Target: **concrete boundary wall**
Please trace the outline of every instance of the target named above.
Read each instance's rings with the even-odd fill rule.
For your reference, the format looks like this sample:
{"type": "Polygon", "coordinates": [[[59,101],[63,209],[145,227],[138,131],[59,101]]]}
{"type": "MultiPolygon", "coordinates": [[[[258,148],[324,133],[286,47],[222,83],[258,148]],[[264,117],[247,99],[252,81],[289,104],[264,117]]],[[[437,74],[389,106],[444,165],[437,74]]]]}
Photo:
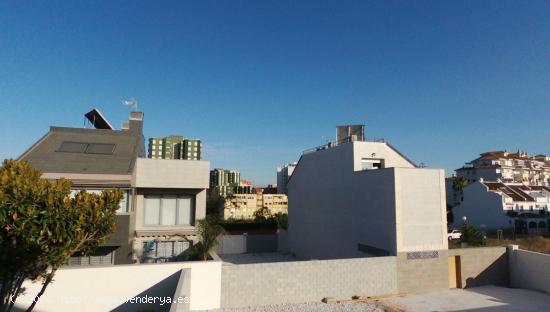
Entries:
{"type": "Polygon", "coordinates": [[[221,236],[218,240],[219,243],[217,249],[217,254],[232,254],[253,253],[278,252],[279,234],[242,234],[240,235],[227,235],[221,236]]]}
{"type": "Polygon", "coordinates": [[[509,286],[509,269],[508,260],[505,247],[476,247],[474,248],[466,248],[443,250],[431,252],[429,257],[419,259],[410,257],[411,253],[399,253],[397,257],[398,259],[398,281],[400,293],[414,293],[447,289],[449,288],[449,275],[448,258],[457,256],[459,260],[460,274],[460,283],[459,287],[463,288],[487,285],[509,286]]]}
{"type": "Polygon", "coordinates": [[[397,293],[397,265],[396,257],[379,257],[375,258],[364,258],[329,260],[319,260],[236,265],[224,264],[222,268],[222,283],[221,304],[222,308],[235,307],[258,306],[283,303],[318,302],[325,297],[345,298],[349,299],[354,295],[384,295],[397,293]]]}
{"type": "Polygon", "coordinates": [[[550,293],[550,255],[534,252],[522,250],[519,250],[517,245],[513,245],[508,247],[510,266],[510,273],[511,287],[530,289],[550,293]]]}
{"type": "MultiPolygon", "coordinates": [[[[221,261],[198,261],[196,262],[186,262],[155,264],[125,265],[107,266],[103,267],[65,268],[59,270],[56,274],[54,280],[49,286],[37,305],[35,310],[40,312],[45,311],[68,312],[114,311],[118,312],[147,310],[158,311],[170,311],[172,305],[170,301],[160,305],[160,300],[155,303],[125,302],[131,298],[160,297],[173,297],[183,294],[189,296],[189,307],[179,306],[178,309],[201,310],[215,309],[220,307],[221,261]],[[180,283],[184,283],[179,288],[179,295],[176,291],[180,283]],[[185,276],[180,278],[183,269],[185,276]]],[[[22,285],[26,288],[25,295],[17,299],[22,304],[16,304],[17,308],[29,307],[27,303],[40,291],[41,283],[26,282],[22,285]]]]}

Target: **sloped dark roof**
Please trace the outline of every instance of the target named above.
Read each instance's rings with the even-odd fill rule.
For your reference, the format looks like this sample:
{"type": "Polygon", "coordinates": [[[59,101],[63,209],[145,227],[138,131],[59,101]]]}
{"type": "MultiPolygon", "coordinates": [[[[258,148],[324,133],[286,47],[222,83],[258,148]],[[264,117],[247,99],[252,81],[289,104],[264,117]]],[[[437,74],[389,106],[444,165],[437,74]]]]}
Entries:
{"type": "Polygon", "coordinates": [[[527,194],[521,186],[515,185],[507,185],[503,183],[499,182],[490,182],[484,181],[480,182],[487,187],[489,191],[499,191],[505,194],[510,197],[515,201],[522,202],[531,202],[535,199],[528,194],[527,194]]]}
{"type": "Polygon", "coordinates": [[[30,165],[47,173],[78,173],[101,174],[131,174],[134,167],[136,158],[143,152],[143,139],[142,134],[134,131],[124,130],[91,129],[77,128],[51,127],[49,132],[23,154],[19,159],[28,161],[30,165]],[[113,144],[114,148],[111,154],[96,154],[65,152],[59,151],[63,142],[84,143],[113,144]]]}

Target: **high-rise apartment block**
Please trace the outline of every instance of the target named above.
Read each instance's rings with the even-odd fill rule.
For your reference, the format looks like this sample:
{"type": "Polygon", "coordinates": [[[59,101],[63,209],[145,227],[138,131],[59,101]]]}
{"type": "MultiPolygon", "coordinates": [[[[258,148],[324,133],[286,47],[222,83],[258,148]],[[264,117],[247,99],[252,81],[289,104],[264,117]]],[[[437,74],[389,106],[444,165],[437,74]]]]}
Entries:
{"type": "Polygon", "coordinates": [[[235,189],[239,187],[241,181],[239,172],[235,170],[229,170],[218,168],[210,171],[210,190],[217,192],[218,195],[225,197],[229,195],[234,193],[235,189]]]}
{"type": "Polygon", "coordinates": [[[277,168],[277,193],[283,194],[287,194],[287,184],[297,164],[297,162],[293,162],[295,163],[288,164],[284,166],[281,168],[277,168]]]}
{"type": "Polygon", "coordinates": [[[169,159],[201,160],[202,156],[202,145],[201,140],[195,139],[189,139],[176,135],[164,137],[154,137],[149,139],[148,158],[169,159]]]}

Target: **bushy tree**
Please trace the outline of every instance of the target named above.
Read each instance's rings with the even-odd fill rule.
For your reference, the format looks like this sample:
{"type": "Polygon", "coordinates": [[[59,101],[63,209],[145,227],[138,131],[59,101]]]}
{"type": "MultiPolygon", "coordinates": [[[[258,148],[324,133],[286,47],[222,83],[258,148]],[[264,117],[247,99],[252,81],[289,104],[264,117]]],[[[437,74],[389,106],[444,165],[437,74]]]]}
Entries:
{"type": "Polygon", "coordinates": [[[461,232],[462,234],[460,238],[460,243],[465,243],[471,246],[477,246],[482,245],[483,241],[483,238],[481,233],[475,226],[468,224],[465,223],[461,228],[461,232]]]}
{"type": "Polygon", "coordinates": [[[275,219],[278,229],[282,229],[286,230],[288,227],[288,214],[280,212],[278,212],[271,217],[274,219],[275,219]]]}
{"type": "Polygon", "coordinates": [[[254,221],[259,223],[266,222],[272,218],[272,215],[270,210],[266,207],[262,207],[260,208],[254,212],[254,221]]]}
{"type": "Polygon", "coordinates": [[[223,216],[223,214],[225,199],[221,196],[219,195],[217,191],[213,190],[209,190],[207,193],[206,204],[206,214],[208,215],[223,216]]]}
{"type": "Polygon", "coordinates": [[[221,220],[217,216],[213,215],[207,215],[205,218],[197,221],[197,233],[199,240],[199,242],[192,246],[188,252],[187,256],[189,260],[207,260],[209,255],[210,251],[217,246],[218,242],[218,237],[224,233],[224,229],[221,224],[221,220]]]}
{"type": "Polygon", "coordinates": [[[82,191],[71,198],[71,182],[65,179],[50,181],[41,178],[41,172],[34,169],[25,162],[5,160],[0,170],[0,312],[11,311],[16,300],[21,291],[22,284],[26,279],[43,281],[42,288],[27,311],[31,311],[53,278],[57,269],[67,262],[71,255],[77,252],[87,256],[104,242],[108,235],[115,231],[116,213],[123,193],[119,190],[104,191],[100,194],[93,194],[82,191]]]}

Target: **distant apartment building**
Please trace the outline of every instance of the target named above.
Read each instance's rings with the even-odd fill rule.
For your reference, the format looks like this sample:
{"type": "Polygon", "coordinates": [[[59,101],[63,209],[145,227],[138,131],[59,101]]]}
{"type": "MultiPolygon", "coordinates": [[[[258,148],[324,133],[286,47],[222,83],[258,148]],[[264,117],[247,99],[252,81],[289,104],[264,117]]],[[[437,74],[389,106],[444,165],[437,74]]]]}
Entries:
{"type": "Polygon", "coordinates": [[[494,151],[484,153],[461,168],[456,169],[456,176],[466,178],[469,184],[475,182],[482,178],[486,181],[495,181],[500,180],[507,183],[527,183],[531,185],[539,185],[550,186],[550,156],[544,155],[529,156],[526,152],[519,151],[516,153],[512,153],[505,151],[494,151]]]}
{"type": "Polygon", "coordinates": [[[431,255],[448,248],[445,199],[444,170],[440,169],[418,168],[413,162],[384,140],[368,140],[363,133],[363,126],[338,126],[336,141],[305,151],[302,155],[288,183],[289,216],[288,237],[290,251],[300,257],[321,259],[392,255],[411,252],[431,255]]]}
{"type": "Polygon", "coordinates": [[[210,191],[217,193],[220,197],[225,197],[234,193],[238,188],[241,184],[241,180],[239,171],[234,170],[230,170],[219,168],[217,168],[210,171],[210,191]]]}
{"type": "Polygon", "coordinates": [[[75,256],[70,258],[69,265],[99,265],[173,261],[182,257],[184,252],[196,239],[195,221],[205,217],[206,205],[206,191],[208,184],[209,161],[182,161],[163,159],[145,159],[143,131],[143,112],[132,112],[127,126],[120,130],[114,130],[99,111],[95,109],[85,115],[93,124],[94,128],[51,127],[45,135],[20,156],[20,160],[28,161],[30,165],[42,171],[44,178],[52,180],[63,178],[71,179],[73,184],[73,192],[84,190],[88,192],[99,192],[103,190],[116,188],[123,190],[124,196],[116,217],[116,231],[92,256],[86,257],[75,256]]]}
{"type": "Polygon", "coordinates": [[[281,194],[283,193],[278,193],[278,188],[277,184],[268,184],[267,187],[259,187],[253,188],[253,189],[252,193],[259,194],[281,194]]]}
{"type": "Polygon", "coordinates": [[[269,209],[270,214],[283,213],[288,213],[288,197],[284,194],[263,194],[233,194],[225,200],[224,211],[223,215],[224,219],[254,219],[254,213],[260,209],[265,208],[269,209]]]}
{"type": "Polygon", "coordinates": [[[512,230],[517,233],[532,234],[547,234],[550,218],[548,207],[550,180],[550,157],[543,155],[530,156],[524,152],[510,153],[506,151],[494,151],[484,153],[461,168],[456,170],[456,177],[447,178],[447,200],[452,207],[453,220],[452,227],[460,227],[465,217],[468,222],[486,231],[503,230],[512,230]],[[465,183],[457,189],[452,184],[461,180],[465,183]]]}
{"type": "Polygon", "coordinates": [[[505,230],[512,230],[516,233],[525,234],[545,235],[550,234],[550,186],[532,185],[514,182],[486,181],[481,178],[479,180],[471,183],[463,189],[462,198],[458,206],[453,209],[454,219],[453,226],[459,228],[465,219],[467,223],[475,226],[484,231],[505,230]]]}
{"type": "Polygon", "coordinates": [[[253,193],[253,184],[251,181],[247,180],[241,179],[238,186],[234,188],[233,193],[242,194],[249,194],[253,193]]]}
{"type": "Polygon", "coordinates": [[[196,160],[202,159],[202,145],[201,140],[184,138],[183,136],[175,135],[164,137],[154,137],[149,139],[148,143],[148,158],[159,159],[173,159],[196,160]]]}
{"type": "Polygon", "coordinates": [[[287,184],[296,166],[297,162],[293,162],[295,163],[288,164],[283,166],[284,167],[277,168],[277,193],[282,194],[287,194],[288,190],[287,188],[287,184]]]}

